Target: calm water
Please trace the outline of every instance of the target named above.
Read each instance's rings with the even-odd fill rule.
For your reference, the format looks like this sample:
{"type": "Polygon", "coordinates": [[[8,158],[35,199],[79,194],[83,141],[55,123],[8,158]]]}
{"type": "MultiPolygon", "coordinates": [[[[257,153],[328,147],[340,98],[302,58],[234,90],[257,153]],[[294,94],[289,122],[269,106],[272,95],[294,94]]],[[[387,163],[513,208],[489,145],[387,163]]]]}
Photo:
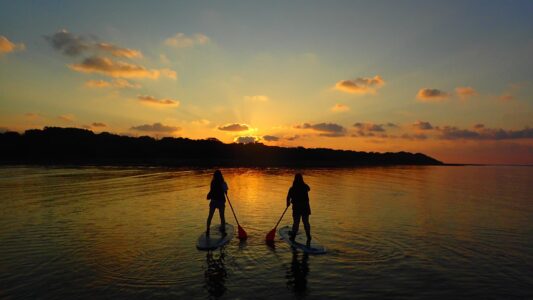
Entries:
{"type": "MultiPolygon", "coordinates": [[[[72,168],[0,167],[0,298],[129,298],[282,298],[352,298],[371,299],[396,298],[432,299],[437,298],[470,299],[474,297],[485,299],[533,298],[533,168],[529,167],[406,167],[304,170],[304,178],[311,187],[312,227],[314,237],[328,248],[328,255],[308,256],[293,251],[282,241],[277,240],[273,249],[264,243],[264,236],[273,226],[283,210],[286,193],[295,170],[279,169],[228,169],[222,170],[230,188],[229,196],[250,239],[243,244],[234,238],[224,249],[209,253],[196,250],[195,242],[204,227],[208,203],[205,199],[212,170],[193,170],[150,168],[72,168]]],[[[281,224],[289,224],[291,220],[288,213],[281,224]]],[[[235,224],[229,208],[225,216],[235,224]]]]}

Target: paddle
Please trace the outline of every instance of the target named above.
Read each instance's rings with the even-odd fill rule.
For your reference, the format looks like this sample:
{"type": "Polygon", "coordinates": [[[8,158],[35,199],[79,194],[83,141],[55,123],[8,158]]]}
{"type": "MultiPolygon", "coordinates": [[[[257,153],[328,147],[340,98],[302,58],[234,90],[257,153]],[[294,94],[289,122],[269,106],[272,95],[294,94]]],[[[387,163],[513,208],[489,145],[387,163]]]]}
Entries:
{"type": "Polygon", "coordinates": [[[267,242],[271,242],[274,241],[275,236],[276,232],[276,229],[283,217],[287,210],[289,206],[287,206],[284,211],[280,218],[273,229],[266,235],[266,240],[267,242]]]}
{"type": "Polygon", "coordinates": [[[230,205],[230,207],[235,219],[238,226],[238,238],[242,240],[246,240],[247,238],[247,234],[244,230],[240,225],[237,218],[231,203],[228,195],[225,192],[226,199],[227,197],[228,202],[230,205]]]}

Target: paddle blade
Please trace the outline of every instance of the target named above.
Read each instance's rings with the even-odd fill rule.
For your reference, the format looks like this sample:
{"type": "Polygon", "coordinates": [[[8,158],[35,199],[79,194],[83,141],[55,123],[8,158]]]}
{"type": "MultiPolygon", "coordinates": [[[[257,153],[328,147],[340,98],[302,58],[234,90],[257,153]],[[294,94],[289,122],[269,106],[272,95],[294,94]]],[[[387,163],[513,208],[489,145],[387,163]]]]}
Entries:
{"type": "Polygon", "coordinates": [[[247,234],[241,226],[239,224],[238,229],[238,238],[242,240],[246,240],[247,238],[247,234]]]}
{"type": "Polygon", "coordinates": [[[274,241],[276,232],[276,228],[272,229],[266,236],[266,240],[267,242],[271,242],[274,241]]]}

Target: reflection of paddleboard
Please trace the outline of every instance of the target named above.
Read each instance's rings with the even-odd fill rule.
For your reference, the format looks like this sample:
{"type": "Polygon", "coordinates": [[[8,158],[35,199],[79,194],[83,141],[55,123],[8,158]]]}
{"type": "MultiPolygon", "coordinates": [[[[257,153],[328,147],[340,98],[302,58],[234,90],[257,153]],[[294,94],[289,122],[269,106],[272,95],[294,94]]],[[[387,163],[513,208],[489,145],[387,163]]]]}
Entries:
{"type": "Polygon", "coordinates": [[[221,225],[214,225],[210,227],[210,235],[206,236],[205,232],[201,234],[198,239],[196,247],[200,250],[213,250],[224,245],[229,242],[232,238],[234,234],[234,229],[233,225],[226,223],[225,226],[227,235],[223,236],[219,229],[221,225]]]}
{"type": "Polygon", "coordinates": [[[292,228],[292,226],[284,226],[278,231],[282,239],[292,246],[303,251],[307,253],[314,254],[321,254],[326,253],[326,248],[316,242],[314,238],[313,238],[309,247],[305,244],[307,240],[305,234],[304,235],[300,229],[297,235],[294,242],[289,239],[289,232],[292,228]]]}

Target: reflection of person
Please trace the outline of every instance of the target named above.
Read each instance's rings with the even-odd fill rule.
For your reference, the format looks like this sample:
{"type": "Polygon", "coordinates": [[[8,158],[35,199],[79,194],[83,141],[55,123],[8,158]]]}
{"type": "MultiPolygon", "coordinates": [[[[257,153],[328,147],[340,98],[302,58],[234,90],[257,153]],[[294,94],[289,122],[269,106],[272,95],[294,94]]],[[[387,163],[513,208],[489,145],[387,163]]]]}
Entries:
{"type": "Polygon", "coordinates": [[[225,198],[226,192],[227,194],[228,187],[225,181],[220,170],[215,170],[210,186],[210,190],[207,195],[207,199],[211,200],[209,206],[209,212],[207,220],[207,224],[206,235],[209,235],[210,231],[210,226],[213,215],[216,209],[218,208],[221,222],[220,231],[225,235],[225,216],[224,218],[225,203],[226,199],[225,198]]]}
{"type": "Polygon", "coordinates": [[[293,224],[292,229],[289,233],[291,241],[294,241],[295,237],[298,232],[299,228],[300,219],[302,219],[306,233],[307,237],[307,244],[309,245],[311,241],[311,230],[309,220],[309,216],[311,213],[311,209],[310,209],[308,192],[310,191],[310,187],[304,182],[302,174],[298,173],[294,176],[293,186],[289,189],[287,197],[287,206],[289,206],[292,202],[293,206],[293,224]]]}
{"type": "Polygon", "coordinates": [[[212,252],[208,251],[206,258],[206,263],[207,267],[204,273],[205,281],[205,287],[211,297],[217,298],[222,297],[226,290],[225,283],[227,276],[227,272],[225,268],[224,261],[225,253],[221,250],[218,258],[215,258],[212,252]]]}
{"type": "Polygon", "coordinates": [[[304,252],[301,261],[298,260],[298,251],[293,251],[292,257],[292,261],[290,267],[287,271],[287,286],[292,288],[296,294],[302,295],[306,293],[307,287],[307,276],[309,272],[309,267],[308,262],[309,254],[304,252]]]}

